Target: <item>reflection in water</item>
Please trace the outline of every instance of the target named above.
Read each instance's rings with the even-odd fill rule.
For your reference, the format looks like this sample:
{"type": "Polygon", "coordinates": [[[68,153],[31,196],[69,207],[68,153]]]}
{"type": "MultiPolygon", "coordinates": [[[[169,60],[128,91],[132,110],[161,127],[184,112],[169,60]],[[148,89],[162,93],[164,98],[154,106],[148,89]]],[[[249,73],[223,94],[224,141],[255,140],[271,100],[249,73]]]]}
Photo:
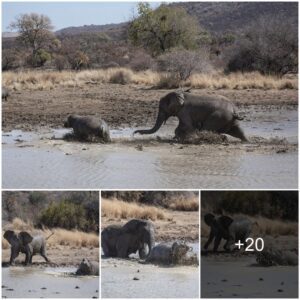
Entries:
{"type": "Polygon", "coordinates": [[[11,267],[2,269],[2,297],[13,298],[86,298],[99,297],[99,277],[93,276],[70,277],[62,275],[65,273],[74,272],[76,269],[66,268],[62,268],[58,269],[54,268],[39,269],[31,267],[11,267]]]}

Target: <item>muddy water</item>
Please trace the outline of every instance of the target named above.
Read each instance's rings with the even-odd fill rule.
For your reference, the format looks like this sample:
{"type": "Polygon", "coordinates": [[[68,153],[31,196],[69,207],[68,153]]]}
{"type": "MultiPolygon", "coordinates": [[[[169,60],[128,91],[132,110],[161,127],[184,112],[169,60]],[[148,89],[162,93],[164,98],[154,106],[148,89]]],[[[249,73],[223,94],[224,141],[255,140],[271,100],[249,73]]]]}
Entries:
{"type": "Polygon", "coordinates": [[[26,267],[27,268],[19,267],[2,268],[2,298],[9,298],[88,298],[99,297],[99,277],[93,276],[71,276],[66,274],[76,271],[75,269],[69,268],[48,268],[42,269],[26,267]]]}
{"type": "Polygon", "coordinates": [[[206,298],[298,298],[298,267],[292,266],[260,267],[255,266],[255,258],[240,259],[221,261],[215,261],[202,258],[201,261],[201,297],[206,298]]]}
{"type": "MultiPolygon", "coordinates": [[[[65,129],[42,131],[35,133],[29,133],[18,131],[3,134],[2,172],[3,188],[157,188],[297,188],[298,179],[297,174],[298,156],[296,150],[279,152],[271,144],[266,151],[260,151],[258,145],[245,145],[239,144],[221,148],[214,145],[184,146],[157,141],[155,136],[132,136],[133,128],[123,129],[112,129],[113,143],[108,145],[67,142],[60,139],[64,133],[69,132],[65,129]]],[[[268,111],[256,107],[251,119],[246,118],[242,125],[247,135],[261,136],[265,138],[281,137],[287,139],[289,143],[297,143],[298,129],[297,111],[290,109],[275,109],[268,111]]],[[[166,140],[172,136],[177,123],[174,119],[169,121],[156,135],[166,140]]]]}
{"type": "MultiPolygon", "coordinates": [[[[103,298],[199,298],[199,268],[196,266],[185,266],[165,267],[148,264],[141,264],[135,259],[130,260],[114,259],[111,258],[107,259],[102,259],[101,266],[101,294],[103,298]]],[[[192,244],[193,248],[196,253],[198,253],[198,244],[192,244]]]]}

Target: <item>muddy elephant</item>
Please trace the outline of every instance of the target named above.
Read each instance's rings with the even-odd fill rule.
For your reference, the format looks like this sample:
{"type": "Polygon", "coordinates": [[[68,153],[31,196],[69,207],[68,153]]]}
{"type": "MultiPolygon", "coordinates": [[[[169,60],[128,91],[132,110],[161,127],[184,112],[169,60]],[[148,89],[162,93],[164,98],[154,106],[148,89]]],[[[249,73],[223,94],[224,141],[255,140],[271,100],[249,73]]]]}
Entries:
{"type": "Polygon", "coordinates": [[[65,123],[64,122],[64,127],[69,128],[73,128],[74,135],[79,139],[86,140],[89,138],[94,136],[100,138],[103,142],[107,143],[111,141],[109,128],[106,122],[103,120],[99,118],[88,116],[82,116],[71,114],[73,115],[69,115],[65,123]]]}
{"type": "Polygon", "coordinates": [[[182,91],[176,91],[168,94],[160,99],[158,115],[154,126],[150,129],[137,130],[133,133],[146,134],[154,134],[168,118],[175,115],[179,120],[179,124],[175,131],[175,138],[181,140],[190,134],[198,130],[212,131],[221,134],[227,134],[240,139],[243,141],[248,141],[238,122],[242,118],[238,116],[235,106],[226,98],[222,96],[199,95],[195,95],[191,93],[182,91]]]}
{"type": "Polygon", "coordinates": [[[10,243],[11,249],[10,264],[13,265],[15,260],[18,256],[20,252],[26,254],[25,263],[26,265],[32,263],[32,257],[37,254],[40,254],[48,263],[49,261],[46,255],[46,240],[50,238],[53,234],[53,233],[45,239],[44,237],[40,235],[32,237],[30,234],[24,231],[21,232],[17,235],[13,230],[7,230],[4,234],[4,238],[10,243]]]}
{"type": "Polygon", "coordinates": [[[170,265],[173,264],[184,264],[184,262],[189,259],[187,259],[187,253],[193,250],[192,249],[192,248],[185,244],[186,243],[175,242],[171,245],[170,245],[163,243],[156,245],[151,251],[149,256],[147,257],[145,262],[155,263],[162,264],[170,265]]]}
{"type": "Polygon", "coordinates": [[[127,258],[131,254],[139,252],[139,258],[145,259],[149,254],[154,245],[155,241],[154,234],[154,228],[151,222],[143,220],[136,219],[132,219],[123,226],[117,225],[111,225],[107,227],[102,231],[101,236],[101,244],[103,251],[105,257],[116,257],[127,258]]]}
{"type": "Polygon", "coordinates": [[[2,87],[2,100],[3,98],[6,102],[7,100],[7,99],[9,96],[10,95],[8,90],[4,87],[2,87]]]}
{"type": "Polygon", "coordinates": [[[216,218],[213,214],[209,213],[204,216],[204,220],[207,225],[210,226],[210,234],[208,239],[204,246],[205,251],[214,239],[214,244],[213,251],[217,251],[220,243],[222,239],[227,240],[223,247],[226,251],[230,251],[232,245],[236,242],[240,241],[243,243],[245,248],[247,246],[245,240],[251,235],[252,228],[255,223],[251,222],[248,218],[242,217],[238,217],[234,219],[227,216],[221,216],[216,218]]]}
{"type": "Polygon", "coordinates": [[[76,275],[99,275],[99,263],[95,261],[92,261],[86,258],[84,258],[81,262],[76,272],[76,275]]]}

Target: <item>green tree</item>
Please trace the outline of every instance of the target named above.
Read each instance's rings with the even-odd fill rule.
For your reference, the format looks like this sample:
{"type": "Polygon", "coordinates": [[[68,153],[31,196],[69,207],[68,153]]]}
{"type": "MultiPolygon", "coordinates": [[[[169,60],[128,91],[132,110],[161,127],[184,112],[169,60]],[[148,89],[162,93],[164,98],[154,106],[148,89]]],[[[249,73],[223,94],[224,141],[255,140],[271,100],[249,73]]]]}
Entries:
{"type": "Polygon", "coordinates": [[[53,28],[51,21],[47,16],[34,13],[29,14],[23,14],[16,18],[16,20],[10,24],[10,28],[18,30],[19,36],[17,37],[17,41],[31,51],[31,56],[29,60],[33,66],[38,66],[45,61],[45,54],[47,50],[52,49],[59,46],[59,42],[51,31],[53,28]]]}
{"type": "Polygon", "coordinates": [[[129,39],[135,46],[142,46],[150,52],[154,56],[160,55],[170,48],[177,47],[182,47],[186,49],[192,49],[196,47],[197,43],[197,39],[199,32],[199,27],[197,22],[193,17],[189,16],[184,8],[175,7],[171,7],[163,4],[155,10],[151,10],[149,3],[138,3],[138,17],[133,20],[129,25],[128,34],[129,39]]]}

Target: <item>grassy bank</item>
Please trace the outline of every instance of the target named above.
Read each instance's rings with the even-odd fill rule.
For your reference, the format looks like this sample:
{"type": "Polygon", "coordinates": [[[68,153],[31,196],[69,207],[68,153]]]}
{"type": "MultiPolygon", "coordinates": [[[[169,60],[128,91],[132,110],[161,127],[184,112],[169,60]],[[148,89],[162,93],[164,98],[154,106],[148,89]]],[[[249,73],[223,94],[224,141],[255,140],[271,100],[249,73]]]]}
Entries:
{"type": "MultiPolygon", "coordinates": [[[[99,247],[99,238],[97,234],[93,233],[88,233],[76,230],[67,230],[59,228],[55,228],[50,230],[48,229],[44,229],[42,230],[34,228],[31,223],[27,223],[18,218],[15,218],[12,223],[6,224],[3,228],[3,234],[5,230],[13,230],[17,232],[23,231],[27,231],[33,235],[38,235],[38,234],[42,235],[46,238],[53,234],[47,241],[47,245],[51,247],[52,246],[62,245],[63,246],[70,246],[78,248],[84,247],[97,248],[99,247]]],[[[10,248],[9,243],[2,237],[2,249],[6,249],[10,248]]]]}
{"type": "Polygon", "coordinates": [[[3,85],[11,90],[51,90],[58,86],[73,87],[80,87],[86,85],[105,83],[129,84],[144,85],[165,88],[174,88],[179,85],[181,86],[202,89],[230,89],[234,90],[253,89],[258,89],[267,90],[274,89],[278,90],[287,89],[298,89],[298,79],[294,76],[281,78],[273,76],[262,75],[258,72],[246,73],[234,73],[227,75],[217,72],[209,74],[193,74],[187,81],[171,83],[173,80],[168,74],[155,72],[150,70],[139,72],[133,72],[132,70],[124,68],[113,68],[104,70],[86,70],[78,72],[70,71],[34,71],[34,70],[19,72],[4,72],[2,77],[3,85]]]}

